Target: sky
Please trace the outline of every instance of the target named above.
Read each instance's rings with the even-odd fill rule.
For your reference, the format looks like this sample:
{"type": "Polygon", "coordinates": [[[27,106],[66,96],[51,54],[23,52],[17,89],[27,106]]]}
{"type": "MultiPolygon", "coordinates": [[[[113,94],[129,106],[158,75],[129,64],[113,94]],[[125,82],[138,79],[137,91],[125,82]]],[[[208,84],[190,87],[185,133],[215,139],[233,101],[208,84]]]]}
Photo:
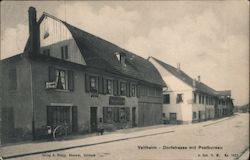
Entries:
{"type": "Polygon", "coordinates": [[[182,70],[195,79],[200,74],[202,82],[217,90],[231,90],[235,105],[243,105],[249,102],[249,4],[248,0],[212,1],[175,1],[170,1],[75,1],[71,2],[67,1],[1,1],[1,59],[9,57],[22,52],[28,37],[28,6],[34,6],[37,10],[37,16],[40,17],[43,11],[49,13],[73,25],[86,31],[109,41],[125,49],[145,58],[152,56],[174,66],[180,63],[182,70]]]}

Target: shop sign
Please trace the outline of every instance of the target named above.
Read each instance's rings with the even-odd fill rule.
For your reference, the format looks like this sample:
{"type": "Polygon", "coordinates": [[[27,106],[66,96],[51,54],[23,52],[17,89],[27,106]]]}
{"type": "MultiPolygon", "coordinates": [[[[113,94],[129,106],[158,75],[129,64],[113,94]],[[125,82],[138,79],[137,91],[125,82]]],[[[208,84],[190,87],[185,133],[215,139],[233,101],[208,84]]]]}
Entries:
{"type": "Polygon", "coordinates": [[[112,105],[125,105],[125,98],[124,97],[120,97],[110,96],[109,99],[109,104],[112,105]]]}

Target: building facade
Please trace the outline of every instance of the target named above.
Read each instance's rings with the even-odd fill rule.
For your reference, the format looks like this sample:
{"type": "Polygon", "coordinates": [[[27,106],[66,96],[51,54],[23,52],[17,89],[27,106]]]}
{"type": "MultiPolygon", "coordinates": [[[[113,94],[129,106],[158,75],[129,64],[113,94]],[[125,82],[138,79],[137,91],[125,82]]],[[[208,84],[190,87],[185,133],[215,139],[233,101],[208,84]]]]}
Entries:
{"type": "Polygon", "coordinates": [[[96,131],[99,126],[103,127],[108,131],[119,129],[132,127],[153,125],[162,123],[162,88],[165,84],[157,70],[149,61],[98,37],[77,28],[48,14],[44,14],[36,21],[36,9],[31,7],[29,10],[29,21],[30,35],[25,48],[24,53],[5,59],[1,61],[3,78],[2,115],[2,138],[5,143],[19,139],[32,139],[42,138],[45,130],[48,125],[53,127],[63,124],[67,124],[70,128],[71,134],[83,134],[96,131]]]}
{"type": "Polygon", "coordinates": [[[233,114],[232,110],[233,106],[233,102],[231,98],[231,91],[217,91],[213,89],[200,81],[200,76],[198,76],[198,80],[192,78],[182,71],[179,64],[176,68],[165,63],[153,57],[149,57],[149,61],[157,68],[166,84],[166,86],[163,90],[163,116],[167,123],[189,123],[202,121],[221,117],[226,116],[233,114]]]}

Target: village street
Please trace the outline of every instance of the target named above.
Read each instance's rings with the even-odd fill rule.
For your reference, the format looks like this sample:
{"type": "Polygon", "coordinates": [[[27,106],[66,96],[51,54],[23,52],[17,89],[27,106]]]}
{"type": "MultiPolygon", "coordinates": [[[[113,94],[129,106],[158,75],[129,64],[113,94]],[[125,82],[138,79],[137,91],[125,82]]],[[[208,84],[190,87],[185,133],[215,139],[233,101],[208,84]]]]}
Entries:
{"type": "MultiPolygon", "coordinates": [[[[215,159],[235,159],[239,158],[242,154],[249,146],[249,127],[248,129],[249,121],[249,114],[239,114],[237,115],[217,120],[213,120],[199,123],[187,125],[163,126],[146,130],[131,132],[121,131],[114,133],[101,136],[97,136],[86,138],[83,142],[87,143],[88,139],[92,138],[92,142],[96,143],[103,138],[104,143],[97,144],[56,151],[56,152],[41,153],[27,156],[15,157],[14,159],[59,159],[74,159],[93,160],[97,159],[106,160],[112,159],[121,160],[152,159],[156,160],[161,159],[215,159]]],[[[56,142],[52,145],[60,145],[65,143],[65,147],[69,143],[78,143],[83,140],[70,141],[66,141],[56,142]]],[[[47,142],[49,148],[51,142],[47,142]]]]}

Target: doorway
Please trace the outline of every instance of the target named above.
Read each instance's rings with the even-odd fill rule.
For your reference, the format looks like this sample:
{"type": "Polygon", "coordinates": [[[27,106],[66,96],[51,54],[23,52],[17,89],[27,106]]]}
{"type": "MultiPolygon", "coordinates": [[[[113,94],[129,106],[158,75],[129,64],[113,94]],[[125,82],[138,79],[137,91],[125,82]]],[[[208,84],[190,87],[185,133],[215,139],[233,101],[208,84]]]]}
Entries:
{"type": "Polygon", "coordinates": [[[90,107],[90,118],[91,132],[96,132],[97,128],[97,107],[90,107]]]}
{"type": "Polygon", "coordinates": [[[177,122],[177,114],[175,113],[170,113],[170,123],[172,124],[176,124],[177,122]]]}

